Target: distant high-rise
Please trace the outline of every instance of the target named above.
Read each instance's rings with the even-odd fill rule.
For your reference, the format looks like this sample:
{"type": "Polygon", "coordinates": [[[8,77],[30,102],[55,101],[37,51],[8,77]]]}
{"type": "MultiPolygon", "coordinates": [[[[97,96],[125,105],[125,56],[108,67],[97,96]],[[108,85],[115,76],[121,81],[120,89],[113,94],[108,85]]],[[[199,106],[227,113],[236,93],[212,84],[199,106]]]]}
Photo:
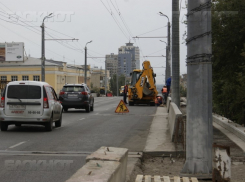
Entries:
{"type": "Polygon", "coordinates": [[[139,47],[133,46],[133,43],[129,43],[131,42],[127,43],[126,42],[126,46],[121,46],[118,50],[118,72],[119,76],[121,74],[128,76],[130,76],[130,73],[135,69],[140,69],[140,58],[139,47]]]}
{"type": "Polygon", "coordinates": [[[108,55],[106,55],[105,65],[106,63],[106,69],[110,71],[110,76],[114,76],[112,75],[117,74],[118,57],[118,56],[119,55],[112,53],[108,55]]]}

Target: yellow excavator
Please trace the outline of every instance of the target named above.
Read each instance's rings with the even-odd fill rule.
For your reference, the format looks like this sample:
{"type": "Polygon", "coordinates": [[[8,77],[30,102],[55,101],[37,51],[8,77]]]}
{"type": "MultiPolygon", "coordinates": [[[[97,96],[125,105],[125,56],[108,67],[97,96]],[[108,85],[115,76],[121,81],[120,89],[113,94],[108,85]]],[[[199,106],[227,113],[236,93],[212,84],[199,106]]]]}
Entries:
{"type": "Polygon", "coordinates": [[[148,104],[152,106],[155,106],[155,99],[158,93],[156,88],[155,81],[156,74],[153,71],[153,69],[150,64],[150,61],[144,61],[143,64],[143,70],[135,69],[131,74],[131,84],[128,88],[128,101],[130,106],[132,106],[135,104],[148,104]]]}

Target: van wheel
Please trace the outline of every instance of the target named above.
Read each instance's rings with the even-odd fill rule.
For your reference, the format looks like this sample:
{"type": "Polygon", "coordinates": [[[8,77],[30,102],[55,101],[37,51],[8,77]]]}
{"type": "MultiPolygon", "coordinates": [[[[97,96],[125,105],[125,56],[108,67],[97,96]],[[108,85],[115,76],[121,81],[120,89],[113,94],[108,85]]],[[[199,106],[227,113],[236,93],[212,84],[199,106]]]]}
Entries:
{"type": "Polygon", "coordinates": [[[53,127],[53,115],[52,115],[49,122],[45,123],[45,127],[46,131],[52,131],[53,127]]]}
{"type": "Polygon", "coordinates": [[[18,123],[19,124],[15,124],[16,127],[20,127],[22,125],[18,123]]]}
{"type": "Polygon", "coordinates": [[[86,108],[85,108],[87,113],[91,112],[90,111],[90,106],[88,105],[87,104],[86,108]]]}
{"type": "Polygon", "coordinates": [[[7,124],[3,122],[1,122],[1,131],[7,131],[8,127],[8,124],[7,124]]]}
{"type": "Polygon", "coordinates": [[[62,121],[62,113],[59,120],[55,122],[55,127],[61,127],[62,121]]]}

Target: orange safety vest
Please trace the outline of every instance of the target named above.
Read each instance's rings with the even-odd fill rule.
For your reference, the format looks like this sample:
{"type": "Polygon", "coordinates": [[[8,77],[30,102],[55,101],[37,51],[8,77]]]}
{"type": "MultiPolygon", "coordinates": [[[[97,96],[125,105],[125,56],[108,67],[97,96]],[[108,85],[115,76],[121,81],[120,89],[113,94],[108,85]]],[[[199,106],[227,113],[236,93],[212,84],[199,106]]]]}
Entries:
{"type": "Polygon", "coordinates": [[[162,91],[162,93],[167,93],[167,88],[163,88],[162,91]]]}

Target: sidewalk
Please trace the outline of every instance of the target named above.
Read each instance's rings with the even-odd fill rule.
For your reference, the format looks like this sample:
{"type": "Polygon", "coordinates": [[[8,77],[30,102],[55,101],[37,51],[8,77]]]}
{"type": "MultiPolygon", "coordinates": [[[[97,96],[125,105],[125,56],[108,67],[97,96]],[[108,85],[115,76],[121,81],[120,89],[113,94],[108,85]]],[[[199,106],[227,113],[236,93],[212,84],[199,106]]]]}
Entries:
{"type": "Polygon", "coordinates": [[[175,146],[173,142],[171,140],[170,134],[168,121],[168,117],[167,108],[165,107],[157,107],[157,110],[153,120],[151,126],[146,143],[146,144],[145,148],[143,152],[149,154],[153,155],[164,154],[169,154],[175,152],[175,146]]]}

